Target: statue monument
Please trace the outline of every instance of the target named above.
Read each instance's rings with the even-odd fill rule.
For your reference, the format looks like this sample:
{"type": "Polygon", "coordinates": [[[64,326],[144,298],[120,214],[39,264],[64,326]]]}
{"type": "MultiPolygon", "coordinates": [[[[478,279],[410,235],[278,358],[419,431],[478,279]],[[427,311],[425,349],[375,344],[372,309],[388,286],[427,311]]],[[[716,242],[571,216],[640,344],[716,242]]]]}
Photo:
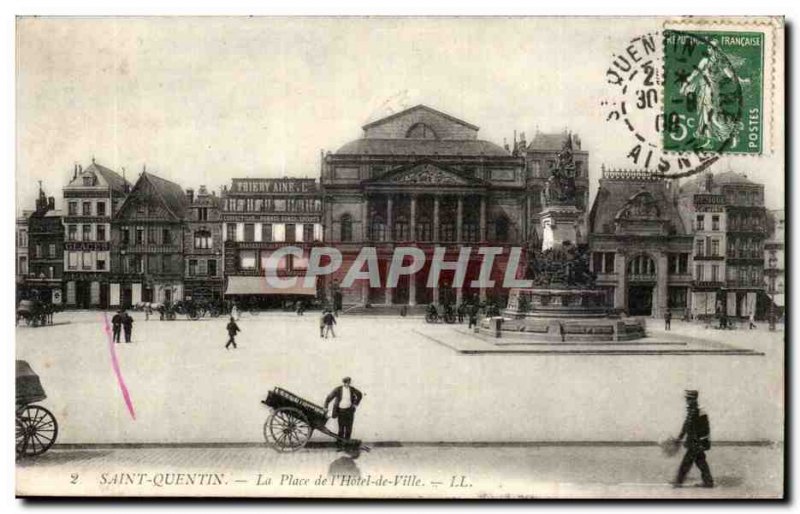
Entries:
{"type": "Polygon", "coordinates": [[[609,341],[627,341],[645,337],[644,325],[638,320],[623,319],[613,308],[608,291],[595,287],[595,274],[591,271],[589,246],[581,241],[579,229],[584,212],[576,206],[575,167],[572,148],[572,135],[569,134],[555,164],[551,169],[546,191],[546,203],[541,215],[542,234],[541,247],[529,249],[528,279],[533,281],[533,288],[517,288],[510,291],[509,302],[503,316],[484,320],[477,331],[499,337],[519,339],[521,344],[530,343],[580,341],[590,342],[609,341]]]}
{"type": "Polygon", "coordinates": [[[545,194],[545,207],[541,214],[543,251],[558,246],[567,241],[578,245],[578,227],[582,218],[582,211],[576,207],[576,189],[575,182],[576,166],[574,160],[572,144],[572,136],[570,132],[566,138],[561,151],[558,155],[553,167],[549,170],[550,176],[547,182],[545,194]]]}

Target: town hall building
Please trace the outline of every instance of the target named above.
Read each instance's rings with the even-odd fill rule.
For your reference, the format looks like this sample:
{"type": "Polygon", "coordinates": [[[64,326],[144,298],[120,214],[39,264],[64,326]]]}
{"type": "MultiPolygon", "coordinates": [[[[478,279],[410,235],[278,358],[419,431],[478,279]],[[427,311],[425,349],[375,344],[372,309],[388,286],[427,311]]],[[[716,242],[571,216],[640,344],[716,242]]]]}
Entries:
{"type": "Polygon", "coordinates": [[[362,137],[323,157],[321,176],[324,199],[324,223],[328,232],[325,237],[343,253],[343,263],[338,274],[331,278],[334,286],[340,283],[362,246],[374,246],[377,250],[382,287],[373,287],[364,279],[341,291],[344,304],[368,305],[402,305],[458,303],[468,298],[501,299],[507,292],[500,287],[512,246],[523,246],[527,234],[525,157],[495,144],[478,138],[478,126],[426,106],[418,105],[364,125],[362,137]],[[446,247],[445,261],[456,261],[461,247],[474,247],[463,288],[452,288],[453,272],[443,272],[434,288],[427,288],[429,266],[435,247],[446,247]],[[426,266],[412,277],[401,276],[396,288],[383,287],[395,247],[412,245],[420,248],[426,256],[426,266]],[[482,258],[477,252],[478,246],[500,246],[504,252],[495,258],[493,289],[472,289],[469,284],[478,276],[482,258]]]}

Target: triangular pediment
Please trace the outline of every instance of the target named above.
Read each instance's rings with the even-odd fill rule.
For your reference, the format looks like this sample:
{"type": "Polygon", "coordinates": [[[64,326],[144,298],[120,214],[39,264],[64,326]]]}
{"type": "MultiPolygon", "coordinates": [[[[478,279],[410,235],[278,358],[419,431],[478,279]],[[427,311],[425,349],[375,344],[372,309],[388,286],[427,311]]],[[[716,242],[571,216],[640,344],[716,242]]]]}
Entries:
{"type": "Polygon", "coordinates": [[[432,162],[421,162],[395,169],[380,177],[375,178],[367,182],[371,185],[414,186],[426,186],[433,187],[444,186],[448,187],[459,186],[465,187],[486,185],[480,180],[464,176],[449,168],[432,162]]]}

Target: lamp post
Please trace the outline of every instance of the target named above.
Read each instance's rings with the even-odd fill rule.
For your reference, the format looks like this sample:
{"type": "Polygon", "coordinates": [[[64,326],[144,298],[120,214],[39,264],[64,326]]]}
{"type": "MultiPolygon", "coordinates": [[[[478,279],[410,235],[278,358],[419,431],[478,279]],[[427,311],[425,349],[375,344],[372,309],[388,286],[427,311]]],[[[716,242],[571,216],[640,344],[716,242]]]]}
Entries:
{"type": "Polygon", "coordinates": [[[771,298],[769,324],[769,331],[776,331],[776,323],[774,310],[775,306],[775,272],[777,265],[777,259],[775,255],[771,255],[769,259],[770,278],[769,285],[769,290],[771,298]]]}

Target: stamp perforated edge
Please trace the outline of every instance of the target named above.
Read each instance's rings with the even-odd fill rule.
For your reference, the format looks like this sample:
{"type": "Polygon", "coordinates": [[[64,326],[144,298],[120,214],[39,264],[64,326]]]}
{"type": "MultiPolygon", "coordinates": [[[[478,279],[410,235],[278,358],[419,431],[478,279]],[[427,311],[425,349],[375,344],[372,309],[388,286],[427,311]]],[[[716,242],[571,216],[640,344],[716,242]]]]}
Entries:
{"type": "MultiPolygon", "coordinates": [[[[740,18],[736,17],[690,17],[668,18],[662,22],[662,44],[664,44],[663,33],[668,30],[678,30],[685,31],[714,29],[718,30],[741,31],[770,29],[764,31],[765,37],[765,57],[764,63],[765,67],[764,74],[769,76],[769,80],[764,80],[765,89],[762,93],[762,105],[768,105],[768,122],[764,125],[768,127],[767,148],[762,148],[761,153],[724,152],[725,156],[757,158],[768,156],[775,153],[775,106],[777,63],[777,48],[778,30],[784,30],[785,24],[784,17],[780,16],[768,17],[740,18]]],[[[681,153],[667,150],[662,147],[662,152],[675,155],[681,153]]],[[[665,73],[665,63],[662,56],[662,74],[665,73]]],[[[662,99],[664,94],[665,83],[662,83],[662,99]]],[[[662,100],[662,117],[664,114],[664,104],[662,100]]]]}

